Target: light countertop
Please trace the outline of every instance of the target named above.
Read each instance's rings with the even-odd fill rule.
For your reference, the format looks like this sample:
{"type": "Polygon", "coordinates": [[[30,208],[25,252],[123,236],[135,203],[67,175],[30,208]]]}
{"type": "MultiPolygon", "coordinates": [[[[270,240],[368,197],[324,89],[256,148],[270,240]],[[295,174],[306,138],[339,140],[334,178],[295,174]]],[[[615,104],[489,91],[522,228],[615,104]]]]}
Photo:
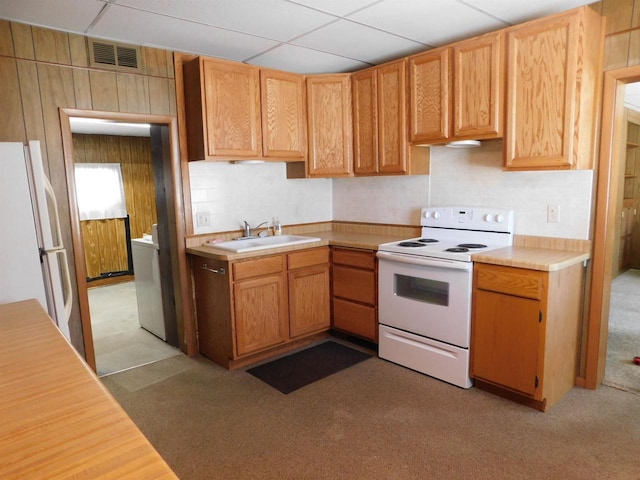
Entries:
{"type": "Polygon", "coordinates": [[[537,248],[517,246],[514,246],[490,251],[486,253],[479,253],[472,255],[472,260],[475,262],[545,271],[554,271],[563,269],[575,264],[582,262],[590,258],[590,253],[541,248],[537,248]]]}
{"type": "Polygon", "coordinates": [[[0,305],[0,448],[0,478],[93,479],[177,479],[177,477],[95,375],[68,343],[36,300],[0,305]]]}

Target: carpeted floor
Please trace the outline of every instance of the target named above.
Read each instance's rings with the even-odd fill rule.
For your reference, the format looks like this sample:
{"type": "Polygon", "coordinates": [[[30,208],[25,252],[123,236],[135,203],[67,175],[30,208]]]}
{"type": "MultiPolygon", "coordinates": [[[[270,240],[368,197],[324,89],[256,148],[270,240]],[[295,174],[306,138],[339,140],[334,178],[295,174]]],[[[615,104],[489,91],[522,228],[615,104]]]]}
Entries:
{"type": "Polygon", "coordinates": [[[635,356],[640,356],[640,269],[630,269],[617,277],[612,281],[611,296],[611,303],[608,328],[607,355],[604,384],[627,391],[640,394],[640,366],[635,365],[631,362],[635,356]]]}
{"type": "Polygon", "coordinates": [[[96,357],[97,372],[99,376],[110,374],[170,357],[182,353],[176,348],[171,346],[154,335],[141,328],[138,321],[135,283],[130,281],[112,285],[96,287],[88,289],[91,317],[92,332],[96,357]]]}
{"type": "Polygon", "coordinates": [[[228,371],[201,357],[178,356],[101,379],[182,480],[249,479],[572,479],[638,479],[640,451],[640,402],[637,395],[602,386],[595,391],[574,388],[546,414],[473,388],[466,391],[375,357],[285,395],[242,370],[228,371]]]}

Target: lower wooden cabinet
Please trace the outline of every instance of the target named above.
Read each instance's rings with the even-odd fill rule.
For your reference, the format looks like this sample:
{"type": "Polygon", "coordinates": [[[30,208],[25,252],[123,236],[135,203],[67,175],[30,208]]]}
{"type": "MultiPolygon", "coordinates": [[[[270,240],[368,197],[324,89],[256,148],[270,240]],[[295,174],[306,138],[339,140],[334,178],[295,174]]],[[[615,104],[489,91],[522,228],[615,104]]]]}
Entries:
{"type": "Polygon", "coordinates": [[[233,368],[257,359],[256,355],[266,356],[272,350],[283,349],[292,342],[330,329],[329,291],[329,247],[321,247],[231,262],[219,261],[196,256],[192,257],[192,265],[198,332],[199,352],[226,368],[233,368]]]}
{"type": "Polygon", "coordinates": [[[485,387],[519,400],[543,411],[549,408],[573,387],[577,376],[578,346],[583,278],[583,267],[581,263],[559,270],[550,272],[476,263],[474,267],[474,283],[471,351],[471,375],[476,381],[476,386],[485,387]]]}
{"type": "Polygon", "coordinates": [[[337,247],[332,247],[332,327],[339,331],[357,336],[376,343],[378,339],[377,296],[377,263],[374,251],[337,247]]]}

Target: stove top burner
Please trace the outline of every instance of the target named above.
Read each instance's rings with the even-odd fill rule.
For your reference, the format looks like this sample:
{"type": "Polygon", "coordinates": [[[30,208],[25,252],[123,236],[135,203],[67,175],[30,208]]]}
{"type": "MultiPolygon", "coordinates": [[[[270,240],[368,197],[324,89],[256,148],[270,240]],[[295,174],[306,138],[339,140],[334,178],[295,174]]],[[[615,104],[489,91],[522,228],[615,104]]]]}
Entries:
{"type": "Polygon", "coordinates": [[[459,244],[458,247],[469,249],[486,248],[487,248],[487,245],[474,243],[462,243],[464,244],[459,244]]]}
{"type": "Polygon", "coordinates": [[[439,241],[439,240],[431,238],[421,238],[416,241],[426,244],[431,243],[438,243],[439,241]]]}
{"type": "Polygon", "coordinates": [[[423,247],[424,245],[423,243],[419,243],[419,241],[404,241],[399,243],[396,245],[403,247],[415,248],[416,247],[423,247]]]}
{"type": "Polygon", "coordinates": [[[458,247],[447,248],[445,251],[447,252],[462,253],[467,252],[470,250],[467,248],[458,246],[458,247]]]}

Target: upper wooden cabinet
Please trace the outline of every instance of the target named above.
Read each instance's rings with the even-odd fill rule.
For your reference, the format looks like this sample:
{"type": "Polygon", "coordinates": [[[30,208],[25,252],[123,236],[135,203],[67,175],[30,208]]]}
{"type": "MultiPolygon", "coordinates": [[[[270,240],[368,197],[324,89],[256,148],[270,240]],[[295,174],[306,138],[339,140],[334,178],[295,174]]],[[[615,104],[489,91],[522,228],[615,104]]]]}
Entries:
{"type": "Polygon", "coordinates": [[[306,138],[306,118],[304,78],[300,75],[280,71],[262,69],[260,72],[261,92],[263,144],[263,152],[265,157],[304,159],[307,151],[306,138]]]}
{"type": "Polygon", "coordinates": [[[353,102],[354,117],[353,121],[354,141],[354,172],[361,175],[407,173],[406,97],[406,60],[400,60],[378,67],[358,72],[352,76],[353,102]]]}
{"type": "Polygon", "coordinates": [[[187,147],[189,160],[215,159],[226,160],[247,158],[252,159],[304,160],[306,153],[306,121],[304,77],[296,74],[259,68],[240,63],[202,57],[184,63],[183,69],[187,147]]]}
{"type": "Polygon", "coordinates": [[[410,108],[410,142],[440,143],[445,141],[449,138],[451,125],[450,119],[451,105],[451,48],[438,48],[409,58],[410,108]]]}
{"type": "Polygon", "coordinates": [[[334,177],[351,176],[353,159],[352,132],[351,84],[349,74],[311,76],[306,78],[308,117],[308,162],[306,176],[311,177],[334,177]]]}
{"type": "Polygon", "coordinates": [[[240,63],[199,57],[183,65],[188,153],[189,160],[199,160],[218,157],[226,159],[238,157],[258,158],[262,156],[262,148],[259,69],[240,63]]]}
{"type": "Polygon", "coordinates": [[[454,107],[453,122],[453,138],[458,139],[479,139],[498,138],[503,136],[504,88],[504,33],[499,31],[454,44],[453,48],[453,103],[454,107]]]}
{"type": "Polygon", "coordinates": [[[587,6],[572,11],[513,27],[507,30],[507,44],[508,48],[506,118],[504,149],[504,165],[506,169],[521,170],[593,168],[594,140],[599,101],[601,97],[600,84],[604,28],[602,17],[587,6]]]}
{"type": "Polygon", "coordinates": [[[502,136],[503,114],[503,89],[504,63],[503,32],[499,31],[473,38],[452,45],[409,57],[410,99],[410,142],[435,144],[457,140],[498,138],[502,136]]]}

